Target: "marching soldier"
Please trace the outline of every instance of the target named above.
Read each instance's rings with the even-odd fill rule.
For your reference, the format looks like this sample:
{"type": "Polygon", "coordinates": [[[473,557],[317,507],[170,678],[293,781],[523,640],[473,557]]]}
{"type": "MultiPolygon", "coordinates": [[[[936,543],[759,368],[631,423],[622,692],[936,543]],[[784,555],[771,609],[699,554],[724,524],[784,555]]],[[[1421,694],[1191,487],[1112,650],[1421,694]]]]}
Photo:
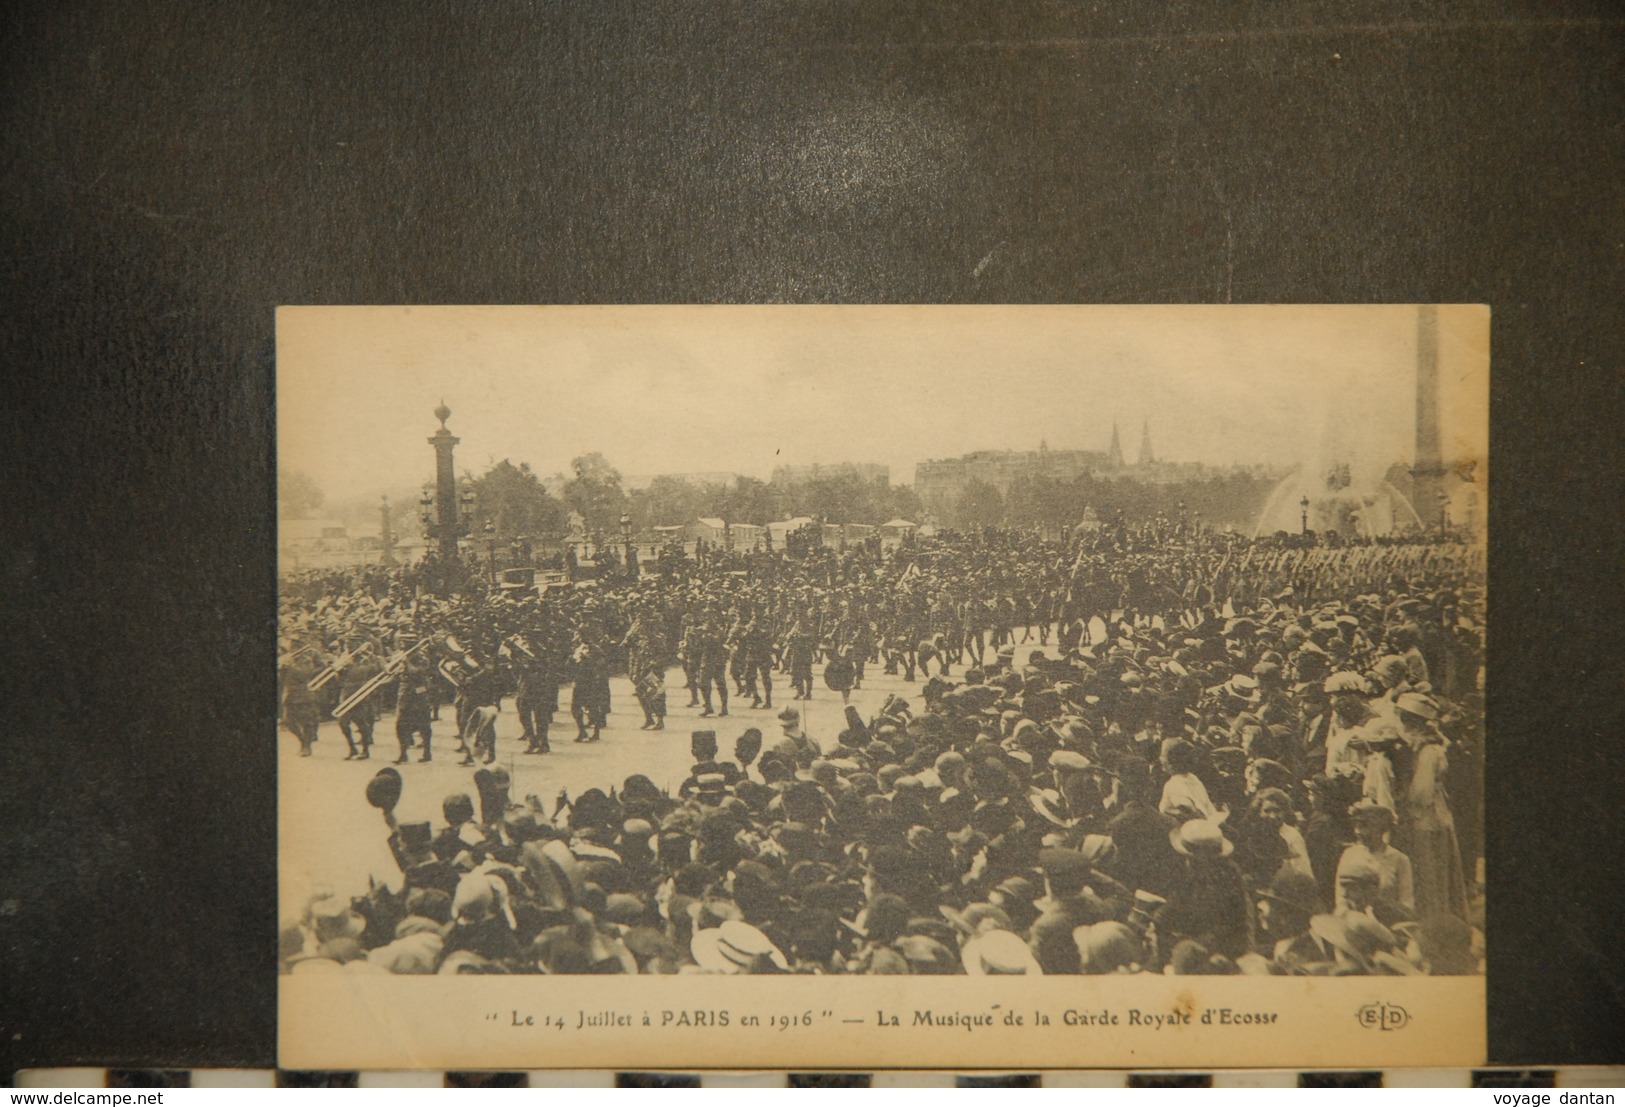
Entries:
{"type": "Polygon", "coordinates": [[[807,700],[811,698],[813,683],[813,657],[816,638],[812,631],[806,628],[802,620],[798,620],[792,626],[786,637],[786,657],[789,666],[791,682],[795,690],[794,699],[807,700]]]}
{"type": "Polygon", "coordinates": [[[867,664],[875,654],[875,631],[866,608],[860,608],[855,619],[849,641],[849,656],[854,666],[854,690],[861,690],[867,664]]]}
{"type": "MultiPolygon", "coordinates": [[[[431,695],[435,674],[426,657],[419,651],[408,656],[402,667],[397,692],[396,734],[399,745],[399,756],[394,763],[403,764],[409,760],[408,751],[414,744],[414,736],[422,736],[422,755],[419,762],[432,761],[431,695]]],[[[410,648],[415,642],[405,641],[402,648],[410,648]]]]}
{"type": "Polygon", "coordinates": [[[747,622],[746,615],[736,607],[730,612],[728,629],[724,643],[724,649],[729,679],[733,681],[735,695],[742,698],[748,694],[756,698],[754,688],[748,688],[746,683],[747,671],[747,664],[743,646],[743,640],[747,622]]]}
{"type": "Polygon", "coordinates": [[[728,716],[727,655],[721,630],[709,614],[690,635],[690,646],[697,651],[697,668],[700,692],[704,706],[700,716],[728,716]],[[712,690],[714,686],[720,701],[720,711],[713,711],[712,690]]]}
{"type": "Polygon", "coordinates": [[[667,656],[666,642],[659,628],[659,620],[649,611],[640,610],[622,642],[627,658],[627,672],[645,717],[645,723],[639,728],[647,730],[662,729],[665,712],[664,673],[667,656]]]}
{"type": "Polygon", "coordinates": [[[649,720],[645,728],[651,730],[665,730],[665,718],[667,711],[664,666],[647,669],[637,687],[639,699],[649,720]]]}
{"type": "Polygon", "coordinates": [[[310,690],[309,683],[324,666],[319,664],[320,659],[313,650],[305,650],[294,654],[283,665],[279,673],[279,702],[283,724],[294,734],[300,743],[300,757],[310,757],[317,737],[320,717],[316,694],[310,690]]]}
{"type": "Polygon", "coordinates": [[[500,700],[503,693],[503,676],[494,658],[491,663],[481,666],[468,676],[461,689],[464,706],[465,729],[462,737],[465,743],[463,766],[472,766],[482,753],[486,764],[494,763],[496,738],[495,723],[500,711],[500,700]]]}
{"type": "Polygon", "coordinates": [[[744,660],[746,686],[753,698],[752,708],[772,708],[772,656],[771,639],[760,619],[753,617],[747,624],[740,638],[740,652],[744,660]]]}
{"type": "Polygon", "coordinates": [[[571,656],[574,667],[574,683],[572,693],[571,711],[578,728],[576,743],[598,742],[610,708],[610,695],[608,665],[603,651],[578,632],[571,656]]]}
{"type": "MultiPolygon", "coordinates": [[[[551,712],[546,706],[547,698],[543,684],[543,659],[520,655],[515,662],[516,695],[515,704],[526,743],[525,754],[541,754],[551,752],[548,740],[551,712]]],[[[555,681],[551,698],[556,703],[557,690],[555,681]]]]}
{"type": "Polygon", "coordinates": [[[700,655],[698,640],[699,615],[691,614],[684,618],[683,627],[678,650],[678,658],[685,676],[685,688],[690,694],[689,708],[699,706],[699,679],[698,674],[700,655]]]}
{"type": "MultiPolygon", "coordinates": [[[[369,760],[378,709],[374,698],[369,697],[338,717],[338,722],[349,749],[346,760],[369,760]],[[352,731],[352,726],[360,738],[359,748],[352,731]]],[[[340,704],[370,680],[382,673],[382,663],[370,652],[356,654],[365,648],[364,639],[353,639],[347,647],[352,655],[350,661],[338,674],[334,682],[338,687],[340,704]]]]}

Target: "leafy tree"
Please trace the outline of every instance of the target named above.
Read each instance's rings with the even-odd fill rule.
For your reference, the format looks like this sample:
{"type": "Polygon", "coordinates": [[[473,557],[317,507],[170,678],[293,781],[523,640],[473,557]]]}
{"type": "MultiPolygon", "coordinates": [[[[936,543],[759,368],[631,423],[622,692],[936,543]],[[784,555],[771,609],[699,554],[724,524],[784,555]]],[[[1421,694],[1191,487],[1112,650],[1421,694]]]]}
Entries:
{"type": "Polygon", "coordinates": [[[1074,489],[1071,483],[1044,476],[1030,477],[1025,475],[1013,480],[1007,500],[1007,516],[1009,524],[1019,527],[1035,527],[1054,530],[1076,522],[1077,514],[1074,510],[1074,489]]]}
{"type": "Polygon", "coordinates": [[[886,491],[884,517],[877,522],[887,522],[894,518],[901,518],[915,522],[921,522],[924,515],[924,508],[919,497],[910,485],[890,486],[886,491]]]}
{"type": "Polygon", "coordinates": [[[669,476],[658,476],[645,488],[632,492],[629,496],[630,510],[640,530],[658,526],[682,525],[699,516],[714,514],[710,509],[708,488],[696,486],[680,478],[669,476]]]}
{"type": "Polygon", "coordinates": [[[325,499],[324,493],[308,474],[300,470],[291,470],[279,466],[277,472],[278,515],[290,519],[300,519],[309,518],[322,507],[325,499]]]}
{"type": "MultiPolygon", "coordinates": [[[[785,491],[791,501],[788,506],[791,514],[821,517],[829,522],[875,524],[883,523],[900,514],[894,499],[893,491],[884,479],[867,479],[854,473],[847,472],[818,477],[796,484],[785,491]]],[[[903,505],[917,512],[918,505],[909,489],[903,505]]]]}
{"type": "Polygon", "coordinates": [[[566,525],[564,505],[548,493],[527,462],[516,466],[509,459],[503,459],[477,478],[465,477],[466,487],[474,493],[474,533],[481,534],[487,521],[494,524],[496,539],[506,543],[521,534],[537,540],[554,540],[564,533],[566,525]]]}
{"type": "Polygon", "coordinates": [[[571,465],[572,476],[562,488],[563,499],[570,509],[581,513],[589,530],[618,535],[620,515],[628,509],[629,502],[622,485],[622,475],[597,451],[573,459],[571,465]]]}
{"type": "Polygon", "coordinates": [[[971,480],[964,488],[955,506],[956,524],[961,527],[996,526],[1003,521],[1005,513],[1004,499],[996,487],[983,481],[971,480]]]}
{"type": "Polygon", "coordinates": [[[760,525],[782,516],[788,503],[781,504],[779,494],[773,487],[756,478],[743,476],[737,477],[732,487],[712,486],[707,489],[703,501],[705,514],[723,518],[732,523],[738,522],[760,525]]]}

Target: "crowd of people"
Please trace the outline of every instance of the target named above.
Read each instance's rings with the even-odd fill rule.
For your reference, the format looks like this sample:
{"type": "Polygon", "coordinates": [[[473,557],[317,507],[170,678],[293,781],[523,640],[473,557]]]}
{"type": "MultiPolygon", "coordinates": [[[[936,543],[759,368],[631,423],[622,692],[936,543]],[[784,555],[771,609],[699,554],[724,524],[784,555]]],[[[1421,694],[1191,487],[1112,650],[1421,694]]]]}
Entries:
{"type": "Polygon", "coordinates": [[[893,549],[807,550],[799,557],[718,551],[650,573],[513,595],[479,588],[441,599],[420,594],[409,570],[308,574],[283,586],[283,720],[308,752],[319,717],[338,708],[352,759],[370,757],[375,723],[394,710],[396,764],[432,760],[435,713],[455,681],[451,747],[472,772],[468,790],[445,798],[442,824],[397,821],[394,809],[412,770],[386,766],[367,787],[366,800],[381,811],[401,877],[362,894],[315,897],[282,931],[284,970],[419,973],[903,973],[1466,974],[1481,970],[1480,803],[1484,606],[1482,548],[1450,541],[1284,548],[1209,532],[1111,528],[1057,542],[1014,531],[940,536],[893,549]],[[678,680],[708,728],[691,732],[692,771],[669,792],[637,772],[574,796],[516,798],[496,757],[498,716],[511,695],[525,755],[549,753],[556,713],[568,709],[574,742],[602,740],[613,673],[629,677],[645,729],[662,729],[678,680]],[[807,734],[797,700],[849,696],[879,670],[900,688],[868,715],[849,704],[838,733],[807,734]]]}

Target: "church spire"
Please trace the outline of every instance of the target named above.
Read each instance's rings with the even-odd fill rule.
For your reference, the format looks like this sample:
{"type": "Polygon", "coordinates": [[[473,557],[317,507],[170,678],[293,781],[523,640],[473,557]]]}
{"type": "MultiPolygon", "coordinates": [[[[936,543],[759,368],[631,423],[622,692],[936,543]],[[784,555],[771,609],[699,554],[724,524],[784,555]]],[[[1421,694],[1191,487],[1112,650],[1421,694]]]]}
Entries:
{"type": "Polygon", "coordinates": [[[1139,450],[1138,465],[1142,467],[1153,465],[1155,461],[1152,449],[1149,428],[1149,420],[1146,419],[1143,426],[1141,443],[1139,450]]]}
{"type": "Polygon", "coordinates": [[[1115,419],[1113,423],[1111,441],[1108,453],[1107,465],[1111,468],[1122,468],[1125,464],[1120,442],[1119,429],[1115,419]]]}

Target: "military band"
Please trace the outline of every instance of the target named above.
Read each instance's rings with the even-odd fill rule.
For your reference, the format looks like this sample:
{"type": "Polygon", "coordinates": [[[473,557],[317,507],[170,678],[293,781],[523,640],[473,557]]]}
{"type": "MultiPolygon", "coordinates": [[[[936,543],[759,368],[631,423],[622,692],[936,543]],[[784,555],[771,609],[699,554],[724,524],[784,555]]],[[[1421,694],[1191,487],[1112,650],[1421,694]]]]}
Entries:
{"type": "Polygon", "coordinates": [[[390,972],[947,974],[1462,974],[1481,964],[1483,548],[1420,539],[1332,548],[1126,528],[1056,542],[1012,531],[942,536],[891,550],[717,552],[658,571],[512,594],[488,589],[442,599],[415,589],[408,569],[381,598],[339,587],[286,594],[282,720],[308,758],[323,718],[337,720],[352,759],[368,758],[377,719],[394,709],[400,759],[430,762],[434,704],[454,705],[454,746],[480,800],[456,792],[441,804],[444,827],[393,819],[403,789],[430,790],[446,778],[388,768],[366,787],[366,800],[384,812],[403,883],[352,901],[368,922],[360,942],[336,942],[319,912],[286,935],[285,969],[299,973],[360,956],[390,972]],[[605,766],[603,787],[515,802],[500,745],[516,736],[531,756],[552,753],[551,724],[565,706],[581,746],[611,740],[612,678],[624,677],[647,732],[667,729],[667,672],[688,677],[692,769],[664,788],[650,778],[646,743],[574,768],[605,766]],[[839,724],[811,726],[807,701],[823,699],[839,724]],[[774,707],[773,676],[788,674],[793,704],[774,707]],[[716,728],[742,714],[727,760],[716,728]],[[866,676],[883,686],[852,703],[866,676]]]}

